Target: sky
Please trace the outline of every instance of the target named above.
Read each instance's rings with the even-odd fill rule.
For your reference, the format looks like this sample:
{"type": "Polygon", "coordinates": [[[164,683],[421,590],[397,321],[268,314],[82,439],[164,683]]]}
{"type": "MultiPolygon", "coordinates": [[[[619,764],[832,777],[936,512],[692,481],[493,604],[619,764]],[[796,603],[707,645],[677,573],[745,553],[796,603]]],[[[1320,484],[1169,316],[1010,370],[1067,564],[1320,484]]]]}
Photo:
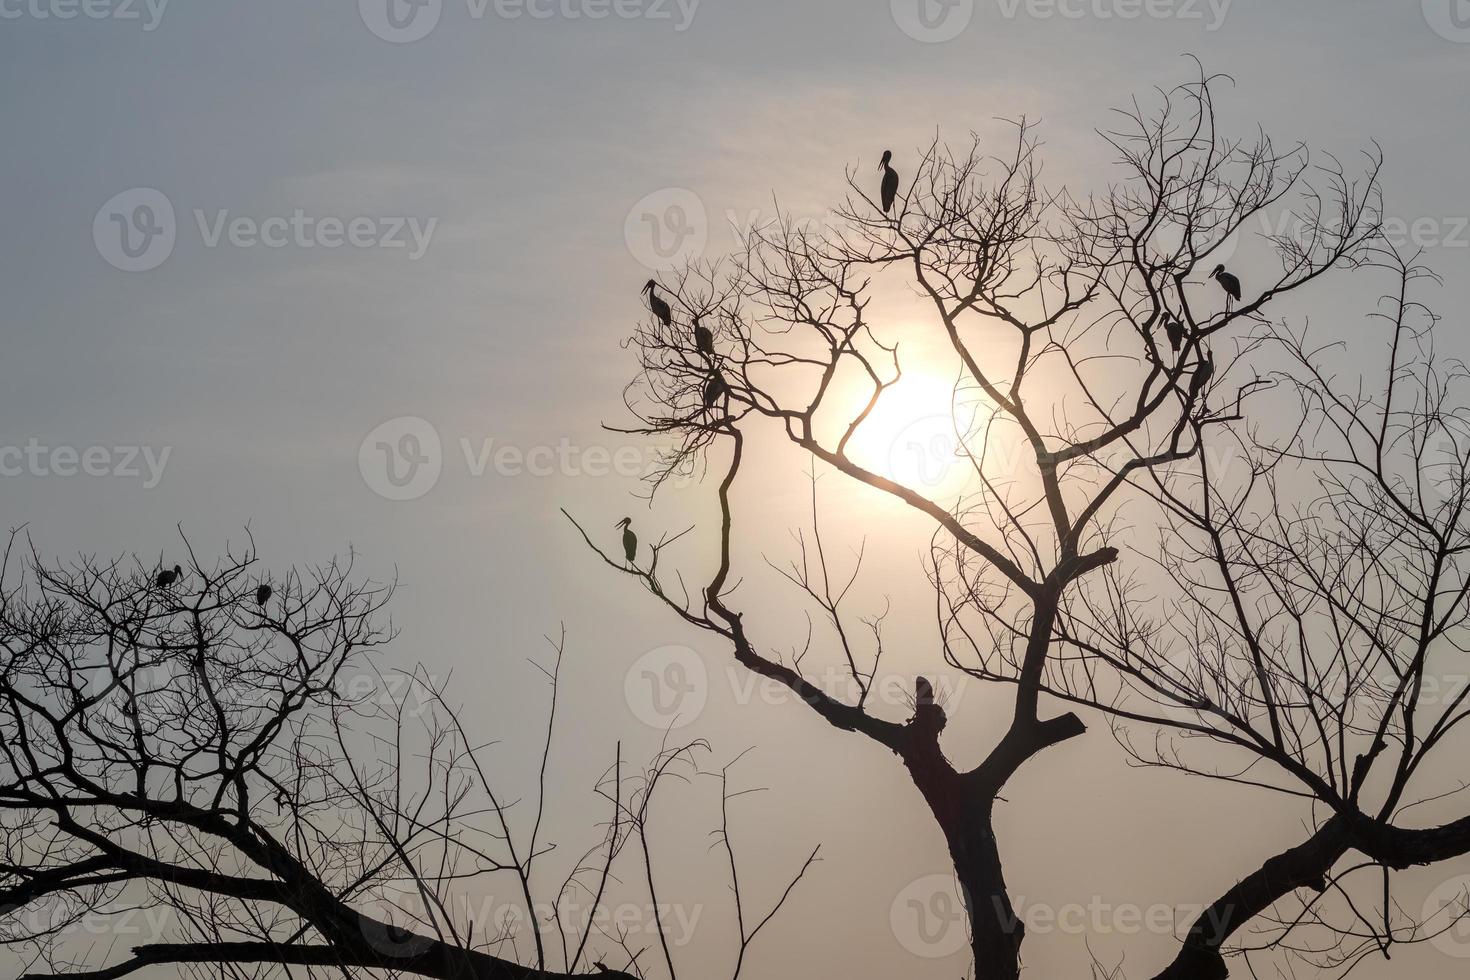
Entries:
{"type": "MultiPolygon", "coordinates": [[[[691,633],[591,557],[559,510],[564,507],[615,548],[614,522],[627,514],[648,538],[708,515],[709,487],[687,487],[653,512],[634,496],[648,447],[601,427],[621,423],[642,281],[677,257],[718,258],[740,227],[776,212],[817,218],[842,199],[845,169],[994,127],[996,117],[1040,119],[1049,181],[1105,187],[1100,138],[1110,108],[1191,77],[1190,54],[1236,81],[1219,95],[1224,125],[1348,158],[1376,141],[1385,156],[1386,213],[1415,235],[1446,283],[1431,300],[1447,314],[1470,300],[1470,205],[1462,185],[1470,148],[1470,3],[1458,0],[848,0],[378,0],[220,4],[127,0],[0,0],[0,173],[7,203],[0,231],[4,373],[0,393],[0,523],[25,527],[43,552],[177,556],[181,530],[206,553],[252,534],[271,568],[356,552],[362,569],[399,582],[389,660],[454,682],[512,786],[529,778],[546,685],[528,659],[546,657],[545,634],[567,633],[557,830],[584,835],[592,785],[620,739],[628,758],[650,757],[668,720],[645,691],[648,671],[688,670],[699,691],[679,716],[681,733],[706,739],[755,786],[737,824],[762,899],[820,842],[823,856],[751,955],[749,976],[954,977],[966,964],[934,888],[948,870],[942,843],[895,760],[749,684],[719,647],[691,633]],[[932,931],[906,917],[916,901],[937,917],[932,931]]],[[[1085,929],[1030,929],[1027,976],[1086,976],[1089,945],[1141,977],[1170,954],[1171,936],[1129,927],[1123,910],[1205,903],[1275,850],[1299,840],[1307,813],[1279,799],[1128,768],[1101,724],[1088,737],[1049,753],[1012,785],[998,825],[1018,902],[1049,909],[1102,907],[1085,929]]],[[[897,595],[898,674],[938,671],[918,560],[927,531],[855,490],[826,482],[849,546],[868,533],[872,567],[893,571],[860,596],[897,595]]],[[[708,850],[710,788],[694,786],[667,817],[671,884],[707,915],[684,951],[696,976],[730,955],[723,882],[708,850]]],[[[746,506],[762,510],[759,550],[788,561],[808,489],[795,462],[746,506]]],[[[1005,712],[1002,696],[973,686],[945,745],[955,760],[976,759],[1005,712]]],[[[1460,977],[1470,940],[1404,951],[1360,977],[1460,977]]],[[[1328,281],[1312,295],[1312,322],[1370,351],[1363,306],[1328,281]]],[[[793,647],[805,623],[788,595],[769,630],[793,647]]],[[[1464,861],[1414,878],[1410,897],[1470,871],[1464,861]]],[[[1453,315],[1440,340],[1450,355],[1470,354],[1453,315]]]]}

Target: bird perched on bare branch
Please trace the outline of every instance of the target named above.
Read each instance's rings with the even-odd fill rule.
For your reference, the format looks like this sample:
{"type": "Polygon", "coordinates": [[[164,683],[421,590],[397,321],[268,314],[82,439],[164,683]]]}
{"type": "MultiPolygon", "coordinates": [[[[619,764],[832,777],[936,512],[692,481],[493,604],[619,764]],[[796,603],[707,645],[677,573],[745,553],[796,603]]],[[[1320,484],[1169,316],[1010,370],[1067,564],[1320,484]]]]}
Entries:
{"type": "Polygon", "coordinates": [[[713,361],[715,355],[712,332],[700,323],[700,316],[695,316],[694,321],[694,333],[697,351],[708,360],[713,361]]]}
{"type": "Polygon", "coordinates": [[[1212,377],[1215,369],[1212,352],[1206,352],[1205,358],[1199,365],[1191,378],[1189,389],[1189,399],[1194,400],[1204,389],[1212,377]]]}
{"type": "Polygon", "coordinates": [[[706,409],[714,408],[729,391],[728,385],[721,372],[716,369],[711,374],[705,386],[703,394],[703,402],[706,409]]]}
{"type": "Polygon", "coordinates": [[[155,581],[156,588],[167,588],[171,586],[182,577],[182,567],[176,564],[172,569],[166,569],[157,574],[155,581]]]}
{"type": "Polygon", "coordinates": [[[635,563],[638,545],[638,539],[631,527],[631,517],[625,517],[614,526],[623,529],[622,541],[624,549],[626,563],[631,566],[635,563]]]}
{"type": "MultiPolygon", "coordinates": [[[[1229,298],[1237,302],[1242,299],[1242,286],[1238,277],[1226,271],[1225,266],[1222,264],[1217,266],[1211,275],[1223,288],[1229,298]]],[[[1227,310],[1229,305],[1229,300],[1227,300],[1227,310]]]]}
{"type": "Polygon", "coordinates": [[[899,185],[899,175],[890,165],[892,154],[892,150],[885,150],[881,159],[880,168],[884,173],[881,185],[881,202],[884,213],[889,213],[895,200],[899,185]]]}
{"type": "Polygon", "coordinates": [[[1164,325],[1167,338],[1173,352],[1178,353],[1181,349],[1185,334],[1183,325],[1177,318],[1167,317],[1164,325]]]}
{"type": "Polygon", "coordinates": [[[642,290],[648,294],[650,310],[663,326],[668,327],[672,321],[672,311],[670,305],[656,294],[657,284],[655,280],[649,279],[642,290]]]}
{"type": "Polygon", "coordinates": [[[944,710],[937,701],[932,683],[926,677],[920,676],[915,679],[915,709],[913,724],[936,734],[946,728],[947,720],[944,710]]]}

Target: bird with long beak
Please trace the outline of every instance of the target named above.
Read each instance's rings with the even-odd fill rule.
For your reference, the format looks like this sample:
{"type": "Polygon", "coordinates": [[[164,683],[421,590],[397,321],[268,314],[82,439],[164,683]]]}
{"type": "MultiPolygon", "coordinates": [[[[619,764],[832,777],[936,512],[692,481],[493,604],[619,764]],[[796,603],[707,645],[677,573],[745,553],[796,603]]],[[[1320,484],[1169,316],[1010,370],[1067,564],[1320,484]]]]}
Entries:
{"type": "Polygon", "coordinates": [[[650,310],[663,326],[668,327],[672,321],[672,310],[668,303],[656,294],[657,282],[650,278],[641,291],[648,293],[650,310]]]}
{"type": "Polygon", "coordinates": [[[176,564],[172,569],[165,569],[158,574],[155,580],[155,585],[159,588],[167,588],[171,586],[182,577],[182,567],[176,564]]]}
{"type": "Polygon", "coordinates": [[[879,168],[884,174],[881,185],[881,205],[885,214],[889,213],[895,200],[899,185],[899,175],[890,165],[893,155],[891,150],[884,150],[879,168]]]}
{"type": "MultiPolygon", "coordinates": [[[[1226,271],[1225,267],[1222,263],[1216,267],[1211,274],[1211,278],[1215,279],[1225,291],[1229,299],[1239,302],[1242,297],[1242,286],[1238,277],[1226,271]]],[[[1227,310],[1230,305],[1227,300],[1227,310]]]]}
{"type": "Polygon", "coordinates": [[[631,527],[631,517],[625,517],[614,526],[623,530],[622,540],[626,563],[631,566],[635,564],[638,546],[638,539],[631,527]]]}

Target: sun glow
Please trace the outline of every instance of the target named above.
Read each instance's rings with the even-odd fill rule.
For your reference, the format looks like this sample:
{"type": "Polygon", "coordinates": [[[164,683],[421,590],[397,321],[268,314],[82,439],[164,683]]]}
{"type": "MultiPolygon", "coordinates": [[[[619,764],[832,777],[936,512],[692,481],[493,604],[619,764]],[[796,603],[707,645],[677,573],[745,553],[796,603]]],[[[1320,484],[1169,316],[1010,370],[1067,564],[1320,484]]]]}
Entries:
{"type": "MultiPolygon", "coordinates": [[[[933,499],[951,498],[964,492],[978,477],[956,430],[969,427],[973,421],[988,414],[988,403],[968,389],[955,394],[953,379],[923,371],[908,373],[897,383],[885,391],[876,406],[854,435],[851,445],[851,456],[867,468],[933,499]]],[[[854,415],[866,403],[865,393],[854,398],[854,415]]]]}

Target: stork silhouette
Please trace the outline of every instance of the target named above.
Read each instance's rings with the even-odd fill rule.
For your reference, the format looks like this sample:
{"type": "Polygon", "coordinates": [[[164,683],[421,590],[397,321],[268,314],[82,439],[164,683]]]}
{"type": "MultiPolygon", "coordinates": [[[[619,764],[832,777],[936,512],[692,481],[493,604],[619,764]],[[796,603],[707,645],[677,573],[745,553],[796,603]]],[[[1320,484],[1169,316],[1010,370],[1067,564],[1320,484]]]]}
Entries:
{"type": "Polygon", "coordinates": [[[892,154],[892,150],[885,150],[881,159],[880,168],[884,173],[881,185],[881,202],[884,213],[889,213],[895,200],[899,185],[899,175],[890,165],[892,154]]]}
{"type": "Polygon", "coordinates": [[[1226,271],[1225,267],[1222,263],[1211,273],[1211,277],[1217,281],[1227,294],[1227,310],[1230,305],[1230,299],[1239,302],[1242,297],[1242,286],[1238,277],[1226,271]]]}
{"type": "Polygon", "coordinates": [[[672,321],[672,310],[668,303],[659,297],[656,293],[657,284],[655,280],[649,279],[642,290],[648,294],[650,310],[663,326],[668,327],[672,321]]]}
{"type": "Polygon", "coordinates": [[[1190,380],[1188,397],[1192,401],[1202,392],[1213,376],[1215,369],[1212,352],[1206,352],[1205,358],[1196,369],[1190,380]]]}
{"type": "Polygon", "coordinates": [[[712,332],[701,324],[700,319],[697,315],[694,319],[694,333],[697,351],[708,360],[712,362],[715,356],[712,332]]]}
{"type": "Polygon", "coordinates": [[[1177,354],[1181,349],[1185,333],[1182,323],[1177,318],[1167,317],[1164,325],[1167,338],[1173,352],[1177,354]]]}
{"type": "Polygon", "coordinates": [[[625,517],[614,526],[623,529],[622,540],[626,563],[631,566],[635,564],[639,539],[631,527],[631,517],[625,517]]]}
{"type": "Polygon", "coordinates": [[[704,388],[703,401],[705,409],[713,409],[724,395],[728,394],[728,385],[720,371],[716,369],[711,374],[704,388]]]}

